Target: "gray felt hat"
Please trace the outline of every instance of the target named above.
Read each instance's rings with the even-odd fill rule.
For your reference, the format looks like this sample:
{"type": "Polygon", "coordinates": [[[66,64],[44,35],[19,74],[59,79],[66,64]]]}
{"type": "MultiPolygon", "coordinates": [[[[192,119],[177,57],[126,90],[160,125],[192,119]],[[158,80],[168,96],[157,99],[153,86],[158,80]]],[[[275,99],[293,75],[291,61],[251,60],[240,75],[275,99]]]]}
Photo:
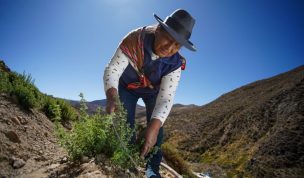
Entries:
{"type": "Polygon", "coordinates": [[[196,49],[192,42],[189,39],[191,35],[193,27],[195,23],[195,19],[186,11],[182,9],[177,9],[177,10],[173,12],[169,17],[168,15],[164,21],[159,17],[155,14],[153,14],[156,19],[169,34],[179,43],[187,48],[192,51],[196,51],[196,49]]]}

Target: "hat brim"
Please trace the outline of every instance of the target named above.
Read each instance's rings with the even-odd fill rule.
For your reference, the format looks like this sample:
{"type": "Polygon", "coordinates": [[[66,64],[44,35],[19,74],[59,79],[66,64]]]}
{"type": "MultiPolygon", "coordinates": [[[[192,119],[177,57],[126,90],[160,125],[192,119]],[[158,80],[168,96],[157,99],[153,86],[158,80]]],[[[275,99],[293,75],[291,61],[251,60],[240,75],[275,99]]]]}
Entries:
{"type": "Polygon", "coordinates": [[[168,26],[168,25],[163,22],[163,20],[154,13],[155,14],[153,14],[155,18],[169,34],[179,43],[183,46],[192,51],[196,51],[196,47],[194,46],[192,42],[186,39],[185,39],[174,30],[168,26]]]}

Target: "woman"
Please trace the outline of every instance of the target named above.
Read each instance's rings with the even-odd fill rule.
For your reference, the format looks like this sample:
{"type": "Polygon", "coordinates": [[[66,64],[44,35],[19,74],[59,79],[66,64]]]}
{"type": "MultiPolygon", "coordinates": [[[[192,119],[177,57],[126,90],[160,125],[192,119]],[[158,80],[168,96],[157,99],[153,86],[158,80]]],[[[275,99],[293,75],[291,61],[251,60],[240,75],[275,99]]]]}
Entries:
{"type": "MultiPolygon", "coordinates": [[[[146,107],[147,122],[148,124],[145,135],[145,142],[141,152],[142,157],[146,156],[153,146],[161,147],[163,135],[163,125],[172,107],[175,93],[177,87],[180,79],[181,70],[185,67],[185,60],[178,52],[182,46],[194,51],[196,50],[194,46],[189,40],[195,21],[193,17],[185,10],[178,9],[169,16],[164,21],[154,14],[154,16],[159,23],[158,25],[142,27],[131,32],[123,39],[110,62],[107,66],[104,73],[104,84],[107,100],[107,104],[106,111],[109,113],[114,112],[116,107],[115,98],[119,96],[119,98],[128,113],[127,121],[133,129],[135,122],[135,110],[138,99],[142,98],[146,107]]],[[[161,149],[151,158],[147,164],[146,174],[148,178],[153,177],[160,177],[159,171],[159,167],[162,157],[161,149]]]]}

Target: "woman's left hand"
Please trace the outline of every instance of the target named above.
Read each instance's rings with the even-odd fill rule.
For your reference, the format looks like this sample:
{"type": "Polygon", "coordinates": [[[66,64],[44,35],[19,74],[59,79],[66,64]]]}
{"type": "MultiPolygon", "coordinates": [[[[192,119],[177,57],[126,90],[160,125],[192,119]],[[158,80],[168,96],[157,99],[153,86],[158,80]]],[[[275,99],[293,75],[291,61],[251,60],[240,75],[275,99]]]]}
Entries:
{"type": "Polygon", "coordinates": [[[146,130],[145,136],[145,140],[144,145],[141,151],[141,155],[140,155],[143,159],[146,156],[156,143],[157,141],[158,134],[162,124],[160,120],[158,119],[152,119],[149,124],[146,130]]]}

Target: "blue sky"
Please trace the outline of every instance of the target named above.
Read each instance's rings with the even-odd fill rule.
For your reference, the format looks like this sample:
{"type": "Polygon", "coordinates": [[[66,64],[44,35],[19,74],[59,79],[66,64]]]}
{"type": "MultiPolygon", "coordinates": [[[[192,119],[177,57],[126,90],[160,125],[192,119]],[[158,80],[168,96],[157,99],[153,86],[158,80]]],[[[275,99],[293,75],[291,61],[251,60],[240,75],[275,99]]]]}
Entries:
{"type": "Polygon", "coordinates": [[[35,85],[43,92],[58,97],[79,100],[78,93],[83,92],[87,100],[105,99],[103,88],[102,77],[104,68],[110,59],[122,37],[132,29],[142,26],[157,23],[152,14],[155,13],[163,19],[177,8],[183,8],[190,12],[197,20],[190,40],[196,45],[198,51],[194,53],[185,49],[180,50],[187,60],[186,70],[182,74],[182,78],[175,99],[175,103],[202,105],[212,101],[223,94],[246,84],[282,73],[304,64],[304,0],[196,0],[144,0],[13,0],[0,0],[0,57],[13,70],[20,73],[25,72],[31,74],[35,81],[35,85]]]}

